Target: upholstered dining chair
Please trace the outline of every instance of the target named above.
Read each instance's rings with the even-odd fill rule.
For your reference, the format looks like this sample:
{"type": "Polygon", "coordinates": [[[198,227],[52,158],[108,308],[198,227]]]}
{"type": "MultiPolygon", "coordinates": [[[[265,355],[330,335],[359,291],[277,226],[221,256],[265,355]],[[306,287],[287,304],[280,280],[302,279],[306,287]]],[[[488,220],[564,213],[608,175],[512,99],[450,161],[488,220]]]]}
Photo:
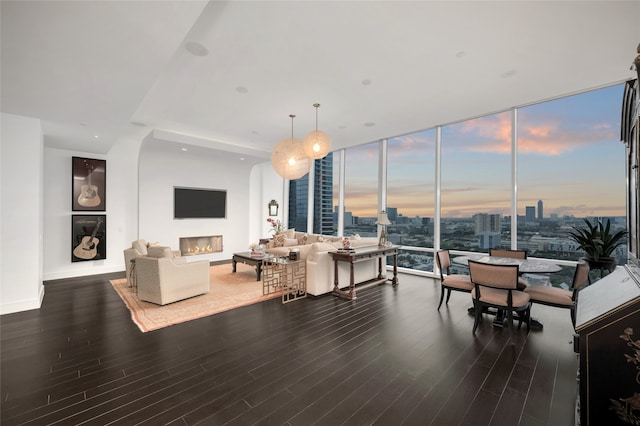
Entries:
{"type": "Polygon", "coordinates": [[[536,303],[570,310],[571,320],[575,329],[576,315],[576,303],[579,291],[584,287],[590,284],[590,279],[589,275],[590,267],[586,261],[580,260],[577,265],[574,274],[570,291],[561,288],[544,285],[530,285],[524,290],[530,297],[531,303],[536,303]]]}
{"type": "MultiPolygon", "coordinates": [[[[528,255],[527,250],[519,250],[503,249],[489,248],[489,256],[504,257],[518,259],[527,259],[528,255]]],[[[523,290],[528,287],[529,283],[524,277],[520,276],[518,280],[520,290],[523,290]]]]}
{"type": "Polygon", "coordinates": [[[523,320],[527,323],[527,331],[530,331],[530,296],[526,293],[517,289],[518,285],[519,265],[495,265],[469,260],[469,267],[470,277],[474,287],[471,293],[474,305],[475,317],[473,328],[474,335],[485,308],[495,308],[506,312],[511,342],[514,343],[513,312],[517,312],[519,320],[518,327],[519,329],[523,320]]]}
{"type": "Polygon", "coordinates": [[[436,262],[440,272],[441,294],[438,310],[439,310],[444,299],[445,293],[447,293],[446,301],[447,305],[451,294],[452,290],[470,293],[473,288],[469,275],[459,274],[450,274],[451,260],[449,250],[444,249],[438,251],[436,254],[436,262]]]}

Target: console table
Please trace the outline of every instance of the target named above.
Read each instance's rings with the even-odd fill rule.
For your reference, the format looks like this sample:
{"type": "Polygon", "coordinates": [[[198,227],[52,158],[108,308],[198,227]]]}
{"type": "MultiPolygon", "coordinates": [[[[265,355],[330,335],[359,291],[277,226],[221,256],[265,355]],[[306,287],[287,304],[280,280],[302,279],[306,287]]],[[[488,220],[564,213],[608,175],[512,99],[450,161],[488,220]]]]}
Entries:
{"type": "Polygon", "coordinates": [[[382,283],[388,281],[390,281],[394,287],[398,284],[397,271],[397,258],[399,246],[388,246],[382,247],[377,246],[373,247],[363,247],[350,250],[342,250],[328,253],[332,256],[334,263],[334,287],[332,293],[337,296],[346,298],[350,300],[356,299],[356,285],[354,277],[354,264],[376,258],[378,259],[378,277],[361,283],[357,283],[361,288],[382,283]],[[345,262],[350,264],[350,276],[349,291],[341,290],[339,285],[338,262],[345,262]],[[382,260],[388,256],[393,256],[393,276],[390,280],[382,274],[382,260]]]}

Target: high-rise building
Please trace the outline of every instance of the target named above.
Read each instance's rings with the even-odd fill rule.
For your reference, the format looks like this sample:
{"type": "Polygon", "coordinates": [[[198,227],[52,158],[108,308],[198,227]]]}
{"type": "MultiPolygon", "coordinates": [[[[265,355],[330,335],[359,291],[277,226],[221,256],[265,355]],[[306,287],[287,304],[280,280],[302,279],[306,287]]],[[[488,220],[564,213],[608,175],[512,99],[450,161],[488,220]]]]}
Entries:
{"type": "Polygon", "coordinates": [[[501,215],[499,214],[478,213],[478,214],[473,215],[473,219],[476,225],[476,234],[478,235],[484,232],[501,232],[501,215]]]}
{"type": "Polygon", "coordinates": [[[332,153],[329,153],[326,157],[313,161],[314,173],[314,200],[313,231],[307,230],[308,206],[309,174],[306,175],[299,179],[290,181],[289,192],[289,219],[288,228],[294,228],[298,231],[330,235],[335,233],[333,217],[333,164],[332,153]]]}
{"type": "Polygon", "coordinates": [[[314,167],[315,177],[314,181],[315,185],[314,196],[314,217],[313,232],[319,234],[328,235],[332,235],[336,233],[336,227],[334,227],[333,214],[333,153],[329,153],[327,156],[314,162],[314,167]]]}
{"type": "Polygon", "coordinates": [[[391,222],[395,223],[397,222],[398,214],[398,209],[394,207],[387,207],[387,214],[388,218],[391,222]]]}
{"type": "Polygon", "coordinates": [[[538,200],[538,220],[540,221],[542,220],[544,216],[543,215],[543,202],[542,200],[538,200]]]}
{"type": "Polygon", "coordinates": [[[534,222],[535,220],[535,206],[526,206],[525,211],[525,221],[528,222],[534,222]]]}

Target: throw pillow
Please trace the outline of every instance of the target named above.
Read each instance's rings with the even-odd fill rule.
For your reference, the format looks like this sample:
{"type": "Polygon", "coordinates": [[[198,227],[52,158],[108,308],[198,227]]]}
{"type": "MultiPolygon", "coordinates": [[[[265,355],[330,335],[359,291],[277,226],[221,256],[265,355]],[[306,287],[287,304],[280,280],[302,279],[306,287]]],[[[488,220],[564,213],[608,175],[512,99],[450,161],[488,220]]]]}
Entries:
{"type": "Polygon", "coordinates": [[[136,249],[139,252],[143,255],[147,255],[147,244],[145,240],[140,239],[132,242],[132,248],[136,249]]]}
{"type": "Polygon", "coordinates": [[[279,233],[281,234],[276,234],[273,239],[274,243],[274,247],[283,247],[285,242],[286,236],[286,234],[284,233],[279,233]]]}
{"type": "Polygon", "coordinates": [[[288,229],[282,232],[286,234],[286,238],[290,238],[291,239],[295,238],[295,229],[288,229]]]}
{"type": "Polygon", "coordinates": [[[308,234],[303,234],[297,240],[299,245],[306,245],[307,243],[308,238],[308,234]]]}

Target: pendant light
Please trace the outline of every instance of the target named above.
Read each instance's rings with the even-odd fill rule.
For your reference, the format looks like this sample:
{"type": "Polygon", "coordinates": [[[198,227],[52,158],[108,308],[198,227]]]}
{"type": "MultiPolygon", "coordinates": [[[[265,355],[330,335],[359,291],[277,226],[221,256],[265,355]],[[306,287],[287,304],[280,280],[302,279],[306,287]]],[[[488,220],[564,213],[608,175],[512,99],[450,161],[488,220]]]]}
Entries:
{"type": "Polygon", "coordinates": [[[309,132],[304,139],[304,145],[303,143],[305,154],[312,159],[320,159],[325,157],[329,153],[331,146],[331,142],[329,136],[324,132],[318,129],[318,109],[321,104],[316,103],[312,105],[316,108],[316,130],[309,132]]]}
{"type": "Polygon", "coordinates": [[[293,137],[293,120],[296,116],[292,113],[290,116],[292,121],[291,128],[291,138],[284,139],[276,145],[272,153],[272,165],[275,171],[282,177],[289,180],[299,179],[308,173],[310,169],[310,160],[305,154],[303,147],[303,142],[299,139],[293,137]]]}

